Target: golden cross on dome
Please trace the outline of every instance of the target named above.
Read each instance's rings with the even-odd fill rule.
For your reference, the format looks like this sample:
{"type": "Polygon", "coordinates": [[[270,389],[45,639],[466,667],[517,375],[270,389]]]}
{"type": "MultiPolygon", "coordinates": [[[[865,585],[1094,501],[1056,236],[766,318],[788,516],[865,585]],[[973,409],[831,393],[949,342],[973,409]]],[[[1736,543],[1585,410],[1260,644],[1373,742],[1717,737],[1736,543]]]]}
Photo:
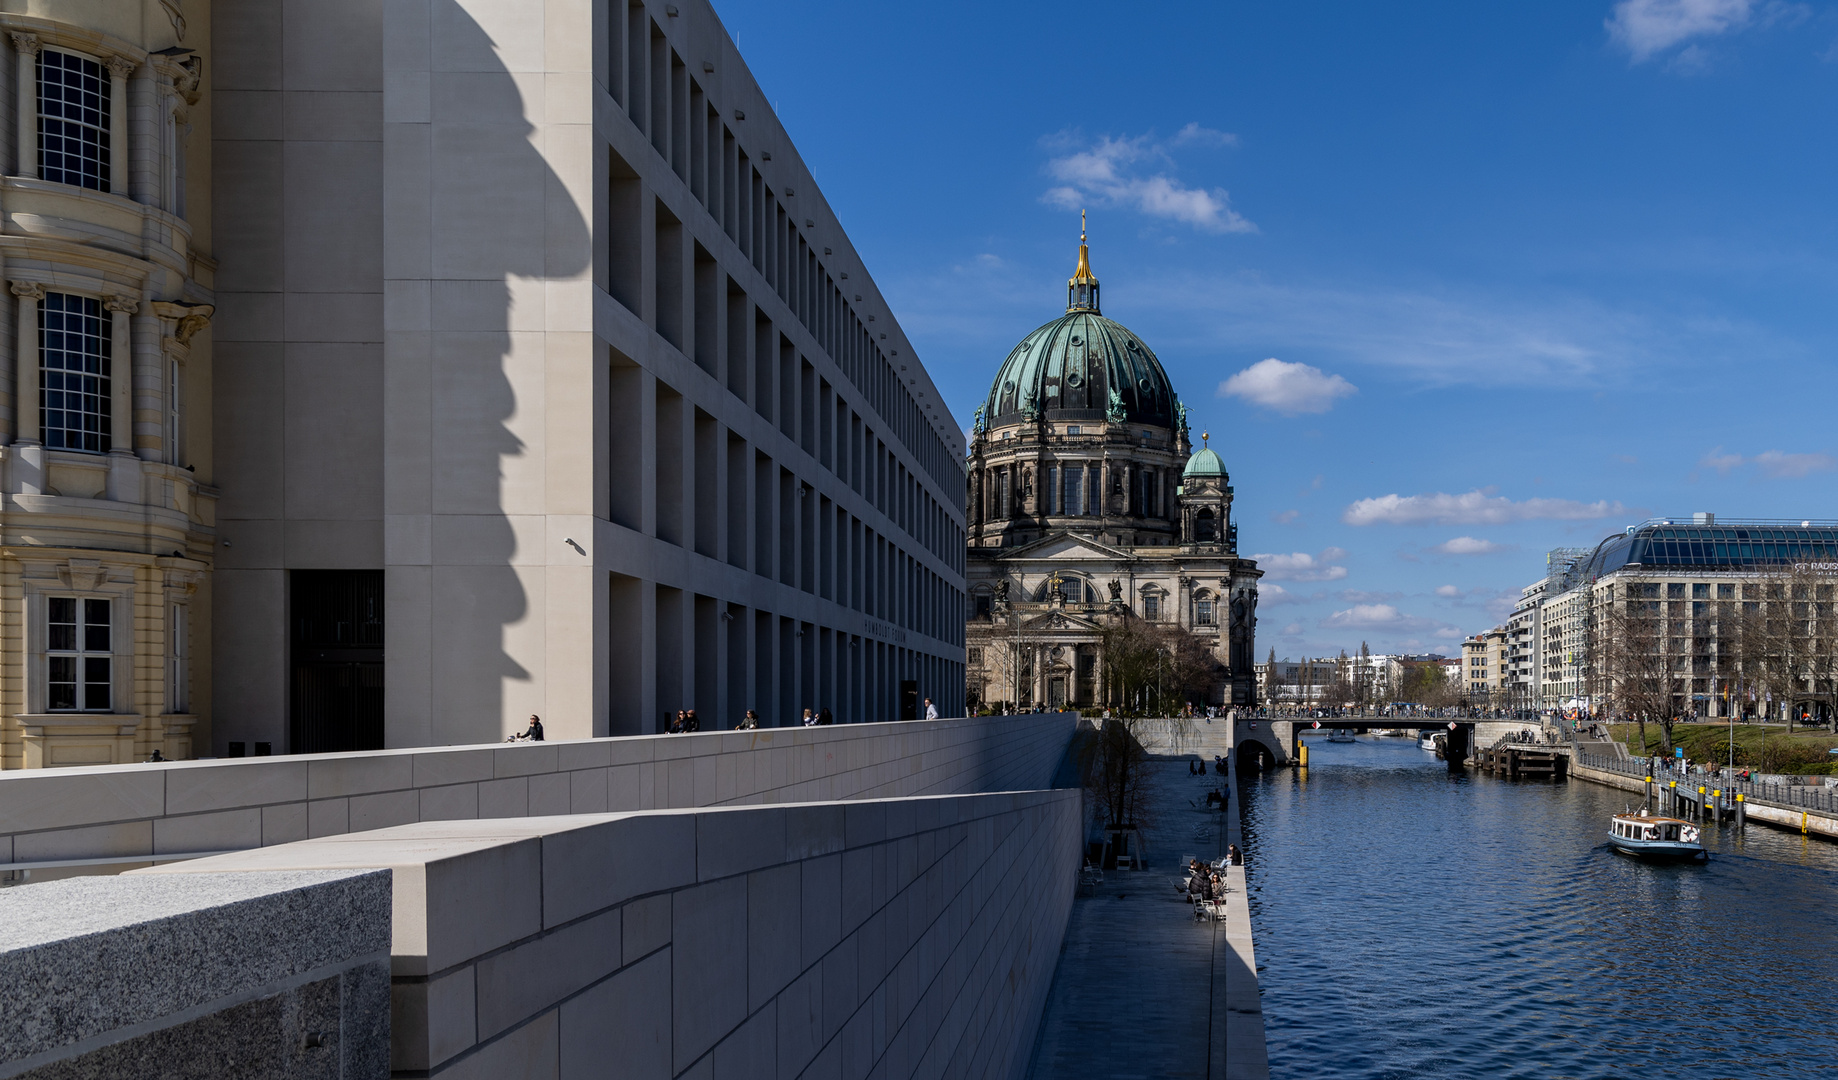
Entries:
{"type": "Polygon", "coordinates": [[[1081,243],[1085,243],[1087,230],[1086,223],[1086,211],[1081,208],[1081,243]]]}

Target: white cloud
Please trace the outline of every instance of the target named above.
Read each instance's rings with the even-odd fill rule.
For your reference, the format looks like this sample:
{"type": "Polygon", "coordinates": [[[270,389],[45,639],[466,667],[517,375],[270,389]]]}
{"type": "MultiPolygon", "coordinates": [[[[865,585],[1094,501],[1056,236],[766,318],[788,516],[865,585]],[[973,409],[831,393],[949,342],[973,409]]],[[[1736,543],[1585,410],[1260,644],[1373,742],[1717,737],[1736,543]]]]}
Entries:
{"type": "Polygon", "coordinates": [[[1634,63],[1641,63],[1681,42],[1700,37],[1714,37],[1748,24],[1754,7],[1753,0],[1622,0],[1615,5],[1612,17],[1604,23],[1611,38],[1628,50],[1634,63]]]}
{"type": "Polygon", "coordinates": [[[1397,633],[1425,634],[1440,638],[1464,636],[1459,629],[1437,620],[1408,615],[1389,603],[1356,604],[1349,608],[1334,612],[1321,622],[1322,628],[1386,631],[1397,633]]]}
{"type": "Polygon", "coordinates": [[[1405,618],[1394,605],[1382,604],[1357,604],[1350,608],[1332,613],[1324,622],[1327,626],[1376,628],[1381,627],[1395,627],[1405,618]]]}
{"type": "Polygon", "coordinates": [[[1436,552],[1451,555],[1467,555],[1495,553],[1506,549],[1506,545],[1483,539],[1466,536],[1461,536],[1449,540],[1432,548],[1436,552]]]}
{"type": "Polygon", "coordinates": [[[1197,122],[1190,122],[1179,130],[1170,142],[1175,145],[1194,145],[1220,147],[1233,147],[1238,145],[1239,139],[1237,135],[1205,127],[1197,122]]]}
{"type": "Polygon", "coordinates": [[[1739,454],[1725,454],[1719,445],[1705,454],[1698,463],[1700,468],[1714,470],[1721,476],[1726,476],[1736,469],[1751,466],[1766,477],[1774,479],[1793,479],[1838,468],[1838,458],[1826,453],[1788,453],[1777,450],[1768,450],[1749,458],[1739,454]]]}
{"type": "Polygon", "coordinates": [[[1292,524],[1300,518],[1301,512],[1295,509],[1291,509],[1272,514],[1272,520],[1276,523],[1282,525],[1287,525],[1292,524]]]}
{"type": "Polygon", "coordinates": [[[1332,564],[1334,559],[1344,557],[1346,553],[1338,548],[1328,548],[1319,557],[1302,552],[1283,554],[1255,554],[1251,557],[1265,573],[1265,580],[1274,581],[1320,582],[1344,579],[1348,573],[1346,566],[1332,564]]]}
{"type": "Polygon", "coordinates": [[[1440,597],[1451,598],[1457,597],[1461,594],[1459,588],[1453,585],[1443,585],[1438,587],[1434,590],[1436,595],[1440,597]]]}
{"type": "Polygon", "coordinates": [[[1267,358],[1233,375],[1218,386],[1217,396],[1236,396],[1284,415],[1323,413],[1329,410],[1336,399],[1356,393],[1358,389],[1339,375],[1330,375],[1313,366],[1267,358]]]}
{"type": "Polygon", "coordinates": [[[1770,449],[1755,457],[1752,462],[1766,475],[1775,478],[1799,478],[1813,472],[1828,471],[1838,466],[1838,460],[1831,455],[1822,453],[1784,453],[1770,449]]]}
{"type": "Polygon", "coordinates": [[[1132,138],[1103,137],[1080,147],[1075,136],[1063,135],[1050,141],[1079,147],[1049,161],[1046,172],[1058,183],[1043,194],[1044,202],[1072,210],[1093,204],[1129,207],[1147,215],[1176,221],[1207,232],[1256,232],[1256,226],[1231,208],[1226,190],[1189,187],[1168,173],[1173,163],[1167,145],[1231,145],[1235,137],[1190,123],[1170,144],[1158,143],[1149,134],[1132,138]]]}
{"type": "Polygon", "coordinates": [[[1291,622],[1283,627],[1281,631],[1279,632],[1281,636],[1290,637],[1295,637],[1300,636],[1303,632],[1303,627],[1301,623],[1297,622],[1291,622]]]}
{"type": "Polygon", "coordinates": [[[1358,500],[1348,506],[1341,517],[1349,525],[1398,524],[1472,524],[1497,525],[1534,520],[1591,520],[1628,514],[1626,508],[1618,501],[1603,500],[1591,503],[1551,498],[1534,498],[1516,502],[1505,497],[1492,495],[1491,487],[1460,494],[1437,493],[1407,496],[1393,494],[1358,500]]]}

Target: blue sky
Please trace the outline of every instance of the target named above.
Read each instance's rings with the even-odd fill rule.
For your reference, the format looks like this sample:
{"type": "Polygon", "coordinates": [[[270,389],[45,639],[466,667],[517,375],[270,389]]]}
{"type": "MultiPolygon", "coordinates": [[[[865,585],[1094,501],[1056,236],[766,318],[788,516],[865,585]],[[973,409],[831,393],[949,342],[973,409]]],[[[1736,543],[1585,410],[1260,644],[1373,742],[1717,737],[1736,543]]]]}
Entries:
{"type": "Polygon", "coordinates": [[[1233,475],[1241,548],[1266,566],[1257,652],[1442,651],[1500,619],[1555,545],[1587,545],[1644,517],[1711,510],[1724,517],[1838,517],[1838,364],[1838,3],[1719,0],[1547,0],[1534,4],[1429,3],[899,4],[717,1],[717,8],[961,423],[965,424],[1013,343],[1063,309],[1082,205],[1091,209],[1092,266],[1104,285],[1104,310],[1148,341],[1233,475]]]}

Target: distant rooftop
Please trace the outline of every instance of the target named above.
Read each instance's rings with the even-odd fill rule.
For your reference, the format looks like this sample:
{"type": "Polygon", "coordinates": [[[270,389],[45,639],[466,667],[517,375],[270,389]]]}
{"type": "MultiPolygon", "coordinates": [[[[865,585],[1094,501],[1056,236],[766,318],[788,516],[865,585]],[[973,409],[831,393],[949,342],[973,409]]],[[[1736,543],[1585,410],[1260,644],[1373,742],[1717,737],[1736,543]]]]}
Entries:
{"type": "Polygon", "coordinates": [[[1719,519],[1707,512],[1687,516],[1650,518],[1602,541],[1580,569],[1581,580],[1594,580],[1630,565],[1649,567],[1693,567],[1730,570],[1783,565],[1809,560],[1838,561],[1838,519],[1719,519]]]}

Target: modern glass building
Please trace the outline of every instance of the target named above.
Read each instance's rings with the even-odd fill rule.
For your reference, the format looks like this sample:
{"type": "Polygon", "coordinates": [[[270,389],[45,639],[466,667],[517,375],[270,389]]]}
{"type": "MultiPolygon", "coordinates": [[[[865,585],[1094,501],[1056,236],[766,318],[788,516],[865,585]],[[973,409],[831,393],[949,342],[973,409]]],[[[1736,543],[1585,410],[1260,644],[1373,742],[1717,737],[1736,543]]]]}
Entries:
{"type": "Polygon", "coordinates": [[[1713,567],[1726,570],[1779,566],[1802,562],[1838,562],[1838,521],[1716,520],[1713,514],[1698,514],[1689,522],[1673,519],[1650,519],[1600,543],[1582,569],[1585,580],[1594,580],[1632,565],[1653,569],[1713,567]]]}

